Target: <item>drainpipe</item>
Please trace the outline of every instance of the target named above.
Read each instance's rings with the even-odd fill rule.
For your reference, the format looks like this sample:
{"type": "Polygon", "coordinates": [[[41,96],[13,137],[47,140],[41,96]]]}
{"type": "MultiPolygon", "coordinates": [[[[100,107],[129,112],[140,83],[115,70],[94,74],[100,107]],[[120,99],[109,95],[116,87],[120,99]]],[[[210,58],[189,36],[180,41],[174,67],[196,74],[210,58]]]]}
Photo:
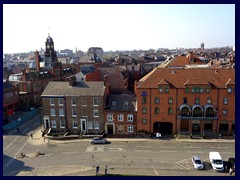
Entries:
{"type": "Polygon", "coordinates": [[[150,111],[149,109],[150,115],[150,133],[152,133],[151,130],[151,126],[152,128],[151,123],[152,123],[151,120],[151,87],[150,90],[150,111]]]}
{"type": "MultiPolygon", "coordinates": [[[[178,104],[177,106],[178,98],[178,88],[176,88],[176,111],[177,109],[176,117],[176,121],[175,125],[176,123],[176,128],[175,128],[178,132],[178,117],[177,119],[178,115],[179,111],[180,113],[180,109],[178,112],[178,104]]],[[[176,133],[178,133],[177,131],[176,133]]],[[[173,132],[172,133],[173,135],[173,132]]],[[[174,132],[174,134],[175,134],[175,133],[174,132]]]]}

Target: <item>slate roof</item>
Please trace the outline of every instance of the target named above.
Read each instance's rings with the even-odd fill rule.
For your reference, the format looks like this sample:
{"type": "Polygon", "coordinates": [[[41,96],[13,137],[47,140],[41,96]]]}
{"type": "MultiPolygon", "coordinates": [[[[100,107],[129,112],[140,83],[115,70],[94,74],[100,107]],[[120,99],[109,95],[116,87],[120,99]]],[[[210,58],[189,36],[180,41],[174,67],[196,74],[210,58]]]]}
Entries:
{"type": "Polygon", "coordinates": [[[44,97],[51,96],[60,96],[64,97],[67,96],[104,96],[105,89],[104,82],[76,82],[73,86],[69,86],[69,82],[55,81],[50,81],[44,90],[41,96],[44,97]]]}
{"type": "Polygon", "coordinates": [[[235,83],[235,69],[231,68],[227,69],[220,69],[204,68],[198,69],[200,68],[188,69],[174,69],[175,73],[172,73],[172,69],[166,68],[156,68],[138,81],[138,88],[158,88],[158,85],[163,79],[177,88],[184,88],[186,83],[197,84],[205,84],[209,83],[217,88],[225,88],[226,83],[235,83]],[[231,79],[231,81],[228,80],[231,79]]]}
{"type": "Polygon", "coordinates": [[[136,107],[136,97],[133,95],[122,94],[118,95],[109,95],[107,98],[107,103],[106,110],[121,111],[135,111],[136,107]],[[128,102],[128,106],[124,105],[125,100],[126,101],[128,102]],[[112,102],[115,101],[116,103],[116,105],[113,105],[112,102]]]}

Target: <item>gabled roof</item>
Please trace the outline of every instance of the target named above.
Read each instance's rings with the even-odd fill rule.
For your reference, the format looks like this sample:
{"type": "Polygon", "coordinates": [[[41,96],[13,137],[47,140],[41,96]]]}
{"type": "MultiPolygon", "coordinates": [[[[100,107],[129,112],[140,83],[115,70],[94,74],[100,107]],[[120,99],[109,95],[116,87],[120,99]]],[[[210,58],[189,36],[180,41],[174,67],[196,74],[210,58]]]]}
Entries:
{"type": "Polygon", "coordinates": [[[158,87],[160,85],[169,85],[169,83],[164,79],[163,79],[158,83],[158,87]]]}
{"type": "Polygon", "coordinates": [[[188,83],[195,83],[204,84],[208,83],[212,86],[216,87],[217,88],[226,88],[225,86],[227,82],[231,79],[235,82],[235,69],[231,68],[227,69],[217,69],[218,73],[215,73],[215,69],[210,68],[192,69],[174,69],[174,73],[172,73],[172,69],[166,68],[156,68],[144,77],[138,81],[138,88],[157,88],[160,81],[163,79],[167,82],[173,86],[177,88],[184,88],[186,83],[191,79],[192,80],[188,83]]]}
{"type": "Polygon", "coordinates": [[[186,83],[183,85],[209,85],[210,83],[204,79],[188,79],[186,83]]]}
{"type": "Polygon", "coordinates": [[[225,86],[227,87],[229,85],[235,85],[235,80],[229,79],[226,84],[225,86]]]}

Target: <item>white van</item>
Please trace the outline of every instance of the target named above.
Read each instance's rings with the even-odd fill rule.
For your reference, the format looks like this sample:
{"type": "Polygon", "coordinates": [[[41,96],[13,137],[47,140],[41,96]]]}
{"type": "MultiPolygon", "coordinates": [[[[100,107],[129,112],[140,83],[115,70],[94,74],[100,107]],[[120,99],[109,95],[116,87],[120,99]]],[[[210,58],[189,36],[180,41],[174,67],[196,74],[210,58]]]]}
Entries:
{"type": "Polygon", "coordinates": [[[220,152],[209,152],[209,159],[214,171],[216,171],[220,172],[224,171],[224,168],[223,161],[219,153],[220,152]]]}

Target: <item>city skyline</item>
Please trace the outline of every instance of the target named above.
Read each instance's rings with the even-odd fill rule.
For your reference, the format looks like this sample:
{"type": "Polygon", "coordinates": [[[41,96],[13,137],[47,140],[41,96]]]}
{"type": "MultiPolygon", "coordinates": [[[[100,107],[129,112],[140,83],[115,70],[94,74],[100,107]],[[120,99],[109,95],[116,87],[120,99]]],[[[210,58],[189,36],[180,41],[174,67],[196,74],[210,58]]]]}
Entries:
{"type": "Polygon", "coordinates": [[[235,46],[235,4],[180,4],[176,5],[158,4],[150,5],[152,4],[124,4],[99,4],[95,5],[85,4],[77,4],[72,5],[68,4],[33,4],[29,5],[23,4],[3,4],[3,53],[15,53],[26,52],[43,49],[45,48],[45,41],[49,33],[54,40],[55,50],[69,49],[87,51],[89,47],[101,47],[104,51],[129,50],[143,50],[163,48],[175,49],[176,48],[200,48],[200,44],[204,42],[205,48],[209,48],[231,46],[235,46]]]}

